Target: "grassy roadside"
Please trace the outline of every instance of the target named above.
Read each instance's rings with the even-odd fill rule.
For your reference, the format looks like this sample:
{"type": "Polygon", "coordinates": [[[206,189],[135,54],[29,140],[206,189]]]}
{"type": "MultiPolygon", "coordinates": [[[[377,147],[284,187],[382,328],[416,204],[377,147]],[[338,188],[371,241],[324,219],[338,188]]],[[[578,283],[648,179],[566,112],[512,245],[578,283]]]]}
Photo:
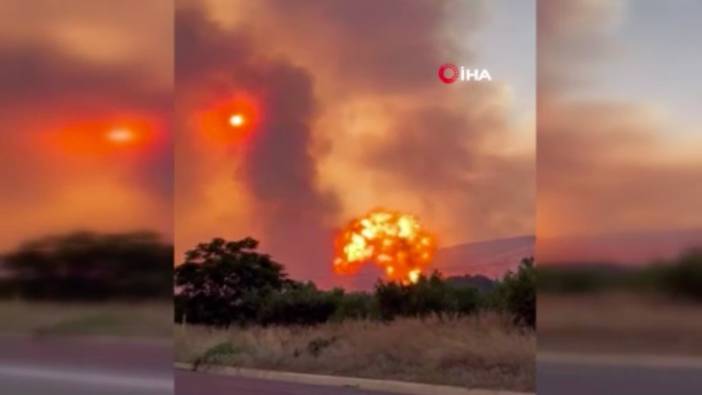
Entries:
{"type": "Polygon", "coordinates": [[[460,386],[471,388],[493,388],[524,391],[534,390],[536,340],[533,331],[519,332],[504,318],[491,313],[480,316],[453,320],[428,319],[424,320],[404,318],[387,323],[364,321],[346,321],[342,323],[329,323],[311,327],[266,327],[234,328],[223,330],[192,326],[178,326],[175,330],[175,345],[176,361],[194,363],[200,366],[220,365],[382,379],[388,379],[460,386]]]}
{"type": "Polygon", "coordinates": [[[688,355],[702,356],[702,311],[699,304],[671,298],[659,295],[617,291],[569,295],[559,294],[539,294],[537,299],[538,319],[539,350],[557,352],[624,353],[638,353],[664,355],[688,355]]]}
{"type": "Polygon", "coordinates": [[[95,303],[84,303],[31,302],[19,300],[2,300],[0,304],[0,318],[3,323],[0,327],[0,335],[61,335],[106,336],[155,338],[171,338],[173,329],[172,322],[172,304],[167,301],[129,304],[125,302],[95,303]]]}

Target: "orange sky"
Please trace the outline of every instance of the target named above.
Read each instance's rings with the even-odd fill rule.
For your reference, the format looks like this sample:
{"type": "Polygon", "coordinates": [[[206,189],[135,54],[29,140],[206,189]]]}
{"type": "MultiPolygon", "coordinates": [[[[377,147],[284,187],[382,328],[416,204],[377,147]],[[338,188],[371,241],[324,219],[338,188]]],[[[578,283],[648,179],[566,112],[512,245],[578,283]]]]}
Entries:
{"type": "Polygon", "coordinates": [[[484,3],[454,9],[456,2],[406,1],[400,14],[390,2],[357,3],[332,0],[318,3],[212,1],[205,3],[181,1],[176,14],[176,257],[195,244],[215,236],[238,238],[250,235],[260,239],[262,248],[285,263],[293,276],[321,280],[330,276],[333,233],[351,218],[379,206],[416,214],[444,245],[534,233],[534,151],[533,108],[521,109],[514,104],[534,91],[515,91],[511,79],[499,76],[491,83],[468,86],[445,86],[436,77],[436,69],[448,59],[469,64],[479,63],[478,49],[466,46],[472,35],[490,23],[492,9],[484,3]],[[209,111],[237,94],[253,98],[260,110],[260,124],[248,141],[212,141],[197,114],[209,111]],[[456,20],[462,24],[451,24],[451,11],[456,20]]]}
{"type": "MultiPolygon", "coordinates": [[[[172,236],[173,203],[176,215],[176,257],[197,242],[216,236],[234,238],[252,235],[261,239],[263,248],[288,260],[302,259],[301,249],[323,246],[312,260],[326,263],[335,228],[371,208],[385,206],[417,215],[444,245],[534,233],[536,181],[539,185],[536,226],[540,237],[702,227],[699,148],[698,123],[678,117],[677,102],[666,96],[617,97],[605,89],[597,91],[604,70],[614,70],[619,61],[637,58],[616,40],[628,23],[636,25],[642,13],[628,2],[542,1],[539,8],[539,53],[526,49],[513,62],[533,56],[539,63],[539,151],[535,156],[534,110],[520,103],[533,101],[534,91],[519,89],[518,78],[499,76],[490,84],[475,86],[441,85],[435,77],[436,66],[444,62],[483,65],[493,41],[484,38],[501,20],[498,2],[445,2],[407,1],[400,15],[390,2],[327,1],[313,7],[285,1],[179,1],[175,37],[172,1],[77,1],[71,2],[7,0],[0,3],[0,82],[3,87],[0,106],[0,205],[4,228],[0,249],[7,249],[30,237],[77,228],[116,231],[147,228],[172,236]],[[229,111],[251,112],[251,124],[240,130],[235,145],[208,124],[229,111]],[[130,144],[116,143],[105,136],[125,128],[137,130],[130,144]],[[169,139],[175,129],[175,155],[169,139]],[[177,180],[173,192],[173,154],[177,180]]],[[[624,87],[636,92],[636,81],[624,87]]]]}
{"type": "Polygon", "coordinates": [[[11,248],[21,241],[51,233],[83,229],[105,231],[144,229],[159,231],[170,238],[172,210],[171,200],[172,166],[169,124],[172,82],[172,29],[173,7],[171,1],[82,1],[68,2],[11,0],[0,3],[0,87],[0,129],[2,136],[0,147],[0,211],[3,227],[0,250],[11,248]]]}

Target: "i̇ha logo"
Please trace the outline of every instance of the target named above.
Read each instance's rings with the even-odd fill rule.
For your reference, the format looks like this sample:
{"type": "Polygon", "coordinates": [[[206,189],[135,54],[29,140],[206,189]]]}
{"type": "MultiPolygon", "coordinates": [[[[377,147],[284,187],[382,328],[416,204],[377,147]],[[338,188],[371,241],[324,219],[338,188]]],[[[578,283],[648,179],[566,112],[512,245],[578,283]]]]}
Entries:
{"type": "Polygon", "coordinates": [[[438,76],[441,81],[447,84],[451,84],[459,80],[465,82],[488,80],[486,81],[492,81],[492,77],[487,69],[472,69],[461,66],[460,69],[452,63],[444,63],[438,69],[438,76]]]}

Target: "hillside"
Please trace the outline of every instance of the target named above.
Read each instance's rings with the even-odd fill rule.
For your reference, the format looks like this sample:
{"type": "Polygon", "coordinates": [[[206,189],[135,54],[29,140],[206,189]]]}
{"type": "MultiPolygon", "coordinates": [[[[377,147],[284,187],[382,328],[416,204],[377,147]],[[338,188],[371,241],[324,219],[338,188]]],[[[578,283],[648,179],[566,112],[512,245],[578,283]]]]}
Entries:
{"type": "Polygon", "coordinates": [[[539,239],[537,243],[537,262],[542,263],[602,263],[625,264],[644,264],[653,260],[673,258],[688,249],[695,247],[702,247],[702,229],[693,229],[691,230],[679,230],[636,232],[612,234],[593,236],[579,236],[539,239]]]}
{"type": "Polygon", "coordinates": [[[502,277],[506,272],[517,268],[522,258],[534,256],[534,244],[535,238],[532,235],[469,243],[439,249],[433,266],[446,276],[481,275],[493,279],[502,277]]]}
{"type": "MultiPolygon", "coordinates": [[[[534,256],[534,236],[522,236],[517,237],[477,242],[467,243],[439,249],[430,270],[438,270],[447,278],[456,277],[465,279],[457,281],[471,281],[481,289],[488,287],[490,280],[501,278],[507,271],[516,269],[523,258],[534,256]]],[[[373,265],[367,265],[356,276],[334,277],[334,286],[340,286],[352,290],[367,290],[373,288],[378,278],[384,277],[382,271],[373,265]]]]}

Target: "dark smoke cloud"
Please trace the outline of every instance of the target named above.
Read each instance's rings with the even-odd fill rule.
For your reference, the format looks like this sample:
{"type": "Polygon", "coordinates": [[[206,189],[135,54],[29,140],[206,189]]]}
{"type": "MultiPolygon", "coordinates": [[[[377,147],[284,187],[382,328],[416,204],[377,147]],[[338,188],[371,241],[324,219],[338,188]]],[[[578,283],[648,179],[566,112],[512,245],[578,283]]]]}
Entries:
{"type": "Polygon", "coordinates": [[[463,41],[460,51],[447,34],[447,17],[454,13],[462,16],[460,23],[464,41],[484,23],[487,7],[483,2],[464,3],[452,1],[403,1],[295,3],[283,1],[264,1],[261,13],[271,26],[295,26],[295,30],[274,28],[264,39],[270,39],[271,46],[304,43],[299,61],[309,65],[310,58],[322,76],[326,70],[336,78],[323,80],[335,88],[324,103],[329,107],[350,99],[372,97],[378,105],[391,104],[387,114],[392,125],[377,138],[361,142],[368,151],[360,155],[358,166],[378,180],[377,190],[378,204],[402,205],[407,202],[386,199],[388,190],[403,190],[408,197],[422,197],[422,214],[435,217],[441,222],[458,222],[454,218],[462,218],[461,224],[449,230],[466,241],[533,232],[534,173],[533,154],[503,155],[486,152],[486,141],[506,138],[509,125],[506,99],[495,86],[473,87],[454,97],[437,80],[435,74],[438,65],[446,61],[469,62],[475,57],[463,41]]]}
{"type": "Polygon", "coordinates": [[[176,49],[175,53],[176,83],[181,84],[186,84],[191,81],[200,82],[208,73],[219,72],[226,72],[235,75],[245,83],[250,83],[254,81],[251,74],[241,74],[252,66],[245,63],[251,60],[252,50],[249,39],[241,32],[234,34],[224,34],[217,25],[207,20],[203,10],[194,6],[186,6],[178,9],[175,15],[175,37],[176,49]]]}
{"type": "MultiPolygon", "coordinates": [[[[311,139],[311,123],[315,115],[316,107],[313,92],[313,82],[309,73],[303,69],[292,65],[284,59],[269,59],[254,51],[247,37],[240,32],[225,32],[209,21],[195,8],[185,8],[177,12],[177,25],[176,70],[179,96],[199,95],[198,91],[214,90],[220,93],[248,92],[260,99],[262,121],[245,148],[224,159],[231,165],[231,180],[243,182],[254,203],[254,210],[247,221],[263,225],[264,234],[251,236],[260,238],[265,249],[286,264],[293,274],[303,274],[308,277],[327,268],[331,257],[331,251],[325,251],[324,246],[331,248],[330,238],[323,225],[324,216],[336,207],[333,198],[317,192],[315,163],[310,151],[311,139]]],[[[198,187],[181,178],[179,173],[179,183],[184,182],[190,187],[198,187]]],[[[190,169],[190,176],[194,179],[201,176],[190,169]]],[[[207,100],[196,102],[195,106],[207,105],[207,100]]],[[[197,133],[197,130],[181,130],[181,133],[197,133]]],[[[188,193],[187,189],[178,189],[179,193],[188,193]]]]}
{"type": "Polygon", "coordinates": [[[538,38],[537,71],[538,92],[540,101],[548,100],[552,95],[565,95],[596,83],[590,76],[590,70],[595,69],[603,60],[621,51],[617,47],[614,29],[619,22],[624,8],[624,0],[601,1],[579,0],[539,0],[537,10],[537,34],[538,38]]]}
{"type": "Polygon", "coordinates": [[[459,52],[445,31],[446,17],[452,13],[461,13],[461,26],[466,32],[477,28],[484,14],[484,1],[463,2],[450,0],[360,1],[330,0],[321,2],[294,2],[283,0],[268,0],[257,3],[260,7],[255,18],[257,22],[262,21],[268,29],[258,42],[275,47],[277,42],[284,47],[297,47],[294,51],[301,56],[299,61],[324,72],[329,72],[334,78],[334,84],[344,88],[335,92],[338,97],[345,97],[354,93],[416,93],[418,89],[435,88],[435,71],[438,65],[447,61],[470,61],[473,55],[462,50],[461,59],[446,59],[459,52]]]}
{"type": "MultiPolygon", "coordinates": [[[[531,232],[533,224],[533,208],[535,192],[533,159],[532,155],[510,156],[491,154],[485,147],[487,138],[500,133],[508,127],[505,114],[499,112],[459,110],[442,107],[428,107],[399,115],[397,122],[380,141],[374,143],[368,154],[368,161],[380,172],[392,176],[392,186],[404,189],[407,193],[422,197],[423,211],[445,218],[460,218],[452,230],[470,239],[486,239],[531,232]]],[[[493,93],[488,90],[476,95],[490,97],[493,93]]]]}

